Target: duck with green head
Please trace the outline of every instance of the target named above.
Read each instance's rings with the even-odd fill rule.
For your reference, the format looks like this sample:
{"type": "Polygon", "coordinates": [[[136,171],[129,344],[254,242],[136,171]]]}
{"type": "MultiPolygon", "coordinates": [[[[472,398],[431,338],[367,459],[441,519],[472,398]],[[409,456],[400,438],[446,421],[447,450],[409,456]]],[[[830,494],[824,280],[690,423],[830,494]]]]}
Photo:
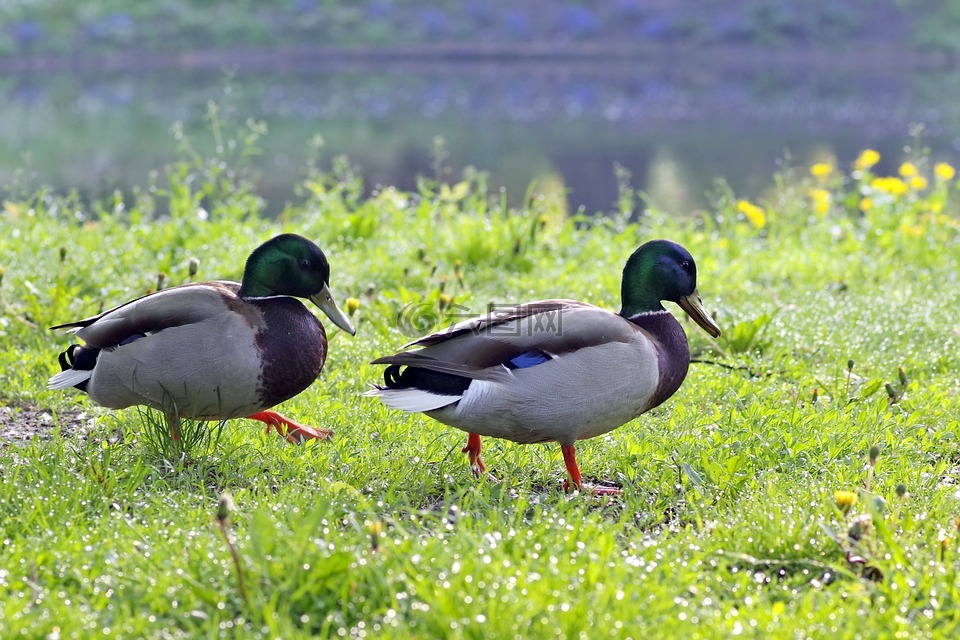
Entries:
{"type": "MultiPolygon", "coordinates": [[[[569,477],[565,487],[582,487],[582,478],[575,457],[575,442],[609,432],[664,402],[678,390],[687,373],[690,357],[686,335],[675,317],[660,304],[664,300],[675,302],[712,337],[719,337],[720,329],[704,309],[697,289],[696,264],[687,250],[672,241],[653,240],[639,247],[629,258],[623,271],[621,311],[614,313],[586,303],[562,299],[544,300],[501,309],[454,325],[405,346],[418,348],[374,360],[373,364],[385,364],[384,383],[368,393],[396,409],[422,413],[469,433],[465,451],[476,474],[486,470],[480,456],[480,436],[498,437],[521,443],[559,442],[569,477]]],[[[617,490],[598,486],[596,493],[617,490]]]]}
{"type": "Polygon", "coordinates": [[[306,438],[329,438],[333,432],[301,425],[267,409],[302,392],[318,377],[327,355],[327,336],[319,320],[296,297],[312,300],[338,327],[354,335],[355,329],[333,300],[329,287],[329,265],[323,252],[313,242],[296,234],[282,234],[257,247],[247,259],[241,283],[220,281],[184,284],[146,295],[93,317],[52,327],[68,328],[87,344],[75,344],[59,355],[62,371],[48,380],[51,389],[75,387],[87,393],[95,403],[114,410],[141,404],[163,411],[172,434],[177,436],[181,419],[222,420],[245,417],[266,423],[294,443],[306,438]]]}

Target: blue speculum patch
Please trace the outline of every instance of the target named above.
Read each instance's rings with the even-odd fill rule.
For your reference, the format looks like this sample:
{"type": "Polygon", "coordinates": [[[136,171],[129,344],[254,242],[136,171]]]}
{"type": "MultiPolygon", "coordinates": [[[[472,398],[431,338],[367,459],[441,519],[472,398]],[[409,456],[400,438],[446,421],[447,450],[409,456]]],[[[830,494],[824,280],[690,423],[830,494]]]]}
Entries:
{"type": "Polygon", "coordinates": [[[513,369],[522,369],[532,367],[545,362],[551,359],[549,356],[537,350],[530,350],[515,357],[506,363],[506,367],[513,369]]]}

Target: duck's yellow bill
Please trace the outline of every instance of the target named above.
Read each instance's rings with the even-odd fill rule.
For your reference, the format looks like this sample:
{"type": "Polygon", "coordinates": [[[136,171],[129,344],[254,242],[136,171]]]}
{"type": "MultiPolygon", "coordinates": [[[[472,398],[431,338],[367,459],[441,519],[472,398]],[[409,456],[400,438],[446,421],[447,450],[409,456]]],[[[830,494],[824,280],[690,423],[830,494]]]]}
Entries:
{"type": "Polygon", "coordinates": [[[356,331],[349,319],[337,305],[334,300],[328,286],[324,285],[322,291],[308,298],[313,302],[321,309],[334,324],[352,335],[356,335],[356,331]]]}
{"type": "Polygon", "coordinates": [[[703,308],[702,301],[697,289],[695,289],[690,295],[680,298],[678,302],[679,306],[706,332],[715,339],[721,335],[721,330],[717,324],[703,308]]]}

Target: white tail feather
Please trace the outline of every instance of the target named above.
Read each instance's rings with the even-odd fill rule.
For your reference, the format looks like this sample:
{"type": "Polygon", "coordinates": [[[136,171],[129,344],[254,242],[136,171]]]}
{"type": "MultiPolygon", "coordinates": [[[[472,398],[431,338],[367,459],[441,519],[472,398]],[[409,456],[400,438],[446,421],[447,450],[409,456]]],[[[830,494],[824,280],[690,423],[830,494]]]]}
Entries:
{"type": "Polygon", "coordinates": [[[423,412],[441,408],[460,400],[462,396],[446,395],[440,395],[412,388],[404,389],[374,389],[363,394],[365,396],[378,397],[387,405],[393,408],[409,412],[423,412]]]}
{"type": "Polygon", "coordinates": [[[51,377],[48,381],[48,389],[66,389],[72,387],[89,379],[92,374],[92,370],[85,370],[67,369],[51,377]]]}

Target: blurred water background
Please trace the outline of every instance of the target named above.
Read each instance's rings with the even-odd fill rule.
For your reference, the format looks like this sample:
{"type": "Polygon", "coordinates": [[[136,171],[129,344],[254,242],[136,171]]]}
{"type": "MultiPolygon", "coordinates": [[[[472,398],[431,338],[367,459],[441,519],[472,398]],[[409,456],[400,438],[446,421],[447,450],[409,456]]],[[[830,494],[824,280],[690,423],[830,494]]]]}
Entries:
{"type": "Polygon", "coordinates": [[[740,196],[757,199],[777,167],[826,160],[847,164],[865,147],[880,150],[886,172],[923,146],[936,158],[956,163],[960,150],[960,85],[948,12],[957,2],[846,1],[774,2],[611,0],[607,2],[329,2],[294,0],[274,4],[172,1],[134,5],[113,0],[0,2],[0,181],[9,188],[51,187],[93,198],[150,182],[150,173],[177,156],[174,122],[201,147],[214,144],[207,115],[212,100],[227,120],[262,119],[269,132],[257,142],[263,152],[253,160],[259,192],[275,212],[290,198],[310,159],[325,168],[345,154],[372,189],[381,184],[413,189],[418,174],[455,182],[467,166],[488,172],[491,186],[504,188],[509,202],[520,202],[531,185],[566,191],[571,210],[606,211],[616,206],[617,168],[660,209],[683,214],[707,205],[720,177],[740,196]]]}

